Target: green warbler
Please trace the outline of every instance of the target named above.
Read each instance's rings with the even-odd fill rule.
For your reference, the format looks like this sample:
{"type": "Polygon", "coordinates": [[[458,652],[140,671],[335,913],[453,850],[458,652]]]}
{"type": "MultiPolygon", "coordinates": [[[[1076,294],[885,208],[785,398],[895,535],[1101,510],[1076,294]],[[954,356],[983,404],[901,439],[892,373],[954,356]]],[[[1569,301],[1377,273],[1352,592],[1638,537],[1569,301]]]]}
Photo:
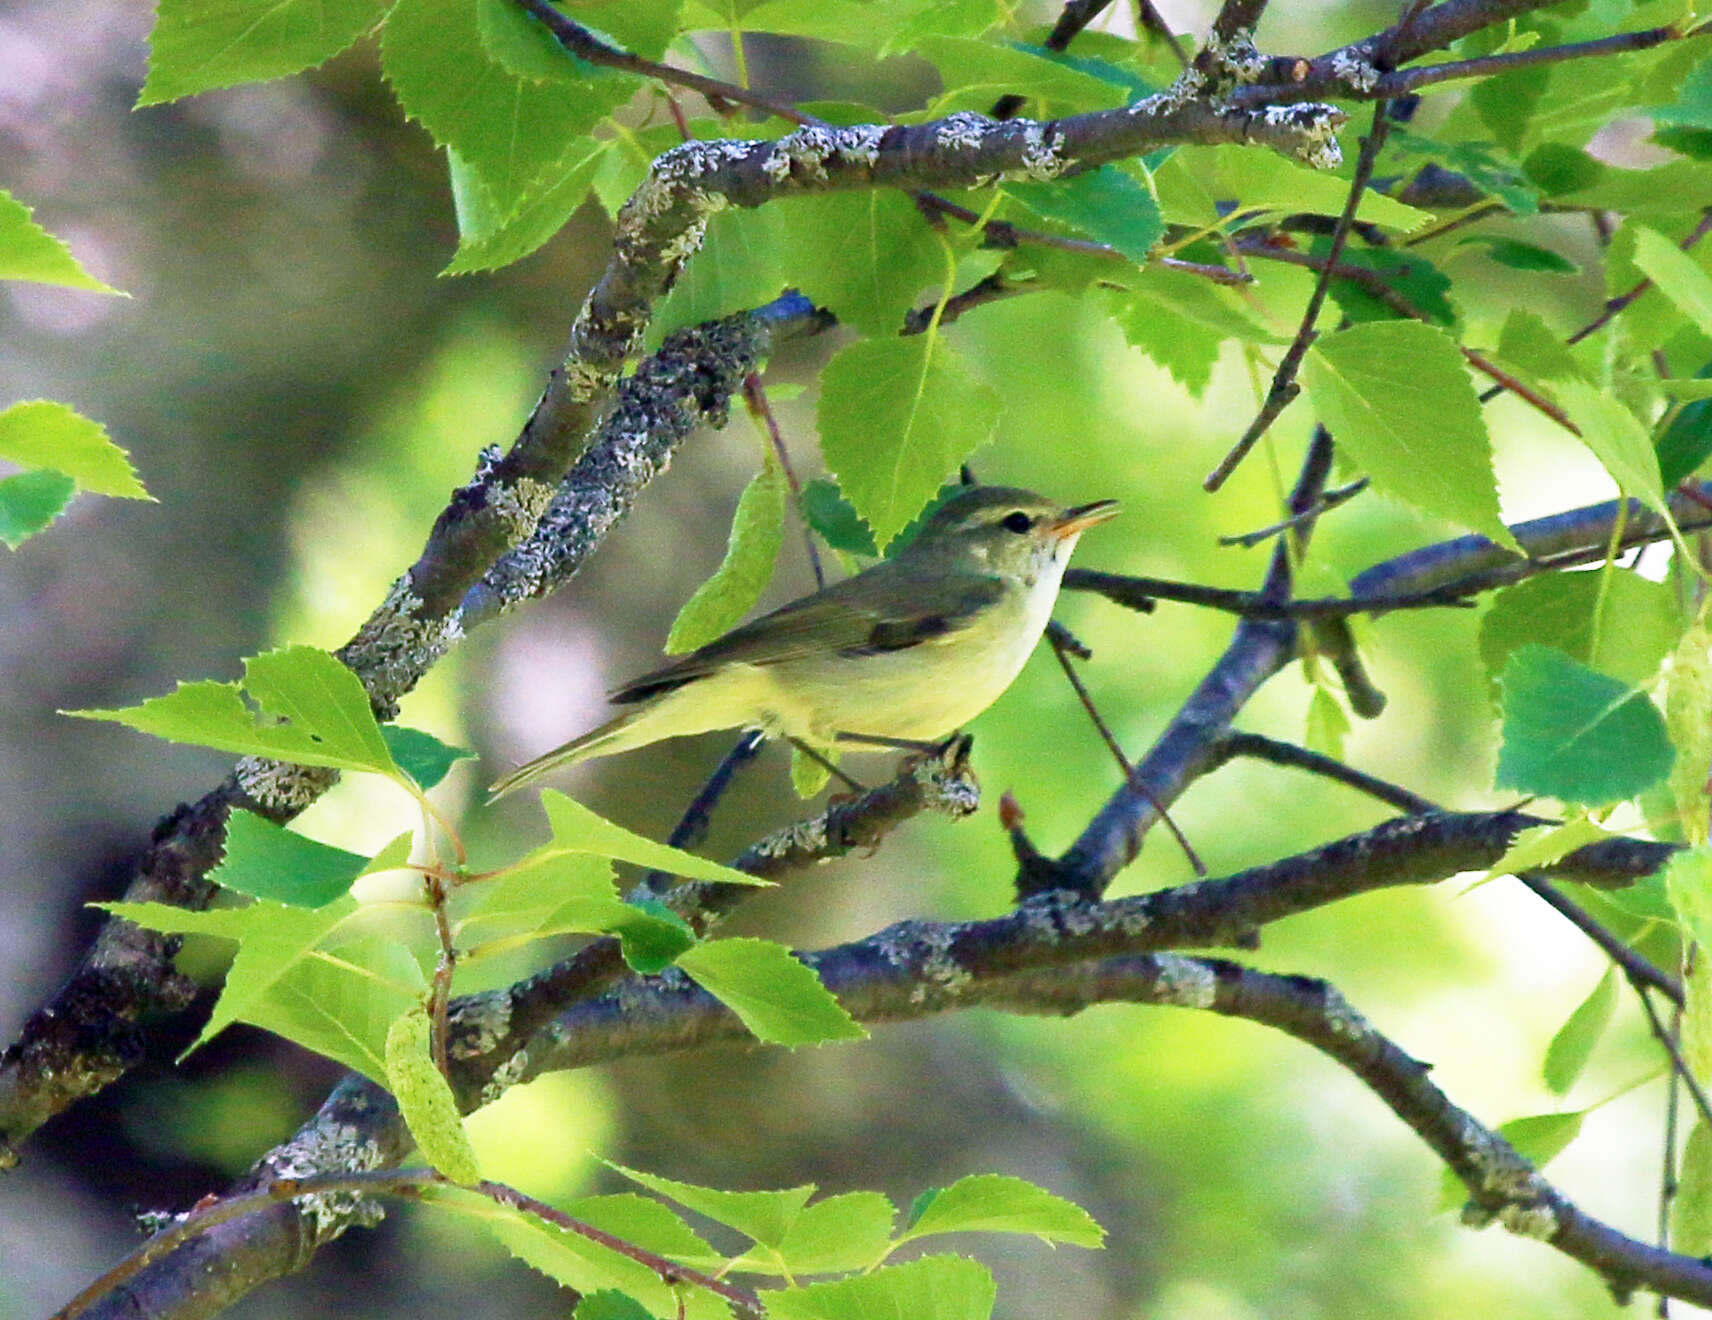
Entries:
{"type": "Polygon", "coordinates": [[[611,701],[633,707],[611,721],[523,765],[496,783],[490,792],[496,798],[565,765],[645,746],[658,740],[730,728],[758,729],[814,749],[830,749],[840,741],[911,745],[943,739],[992,704],[1014,680],[1048,623],[1068,559],[1081,533],[1118,512],[1116,501],[1106,500],[1067,509],[1024,489],[973,486],[948,499],[895,557],[747,623],[695,651],[612,692],[611,701]]]}

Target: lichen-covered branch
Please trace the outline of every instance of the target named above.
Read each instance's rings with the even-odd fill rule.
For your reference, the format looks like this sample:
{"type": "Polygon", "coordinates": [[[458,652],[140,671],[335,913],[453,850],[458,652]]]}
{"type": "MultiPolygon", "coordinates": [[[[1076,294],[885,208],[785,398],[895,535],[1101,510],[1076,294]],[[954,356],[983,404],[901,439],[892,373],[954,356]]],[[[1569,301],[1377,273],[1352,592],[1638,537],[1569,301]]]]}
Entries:
{"type": "MultiPolygon", "coordinates": [[[[1216,1006],[1216,964],[1167,951],[1230,944],[1268,922],[1373,889],[1435,881],[1494,863],[1517,832],[1540,821],[1519,812],[1407,817],[1287,860],[1219,879],[1107,902],[1090,902],[1066,892],[1044,894],[999,918],[964,923],[902,922],[863,940],[802,956],[859,1021],[898,1022],[985,1005],[1020,1012],[1073,1012],[1094,1003],[1123,998],[1204,1008],[1216,1006]]],[[[523,1039],[504,996],[475,996],[454,1003],[453,1076],[465,1103],[472,1106],[546,1072],[748,1037],[738,1019],[679,972],[645,978],[628,975],[616,964],[617,983],[586,977],[559,985],[558,1012],[531,1039],[523,1039]]],[[[316,1248],[351,1225],[373,1221],[374,1204],[348,1198],[274,1210],[223,1226],[160,1259],[90,1314],[132,1317],[206,1316],[269,1279],[303,1266],[316,1248]]],[[[739,863],[758,874],[781,874],[862,845],[914,805],[966,811],[969,790],[960,770],[928,762],[886,787],[753,846],[739,863]]],[[[365,1079],[347,1078],[306,1128],[259,1163],[240,1190],[280,1177],[388,1166],[406,1154],[409,1140],[389,1096],[365,1079]]],[[[1580,849],[1549,869],[1560,877],[1609,886],[1623,886],[1657,869],[1672,847],[1620,838],[1580,849]]],[[[678,901],[725,902],[724,887],[685,886],[678,901]]],[[[533,1014],[549,996],[527,981],[518,990],[533,1014]]]]}
{"type": "MultiPolygon", "coordinates": [[[[407,692],[456,637],[527,595],[553,591],[594,550],[649,479],[664,469],[676,447],[698,426],[724,424],[731,392],[778,341],[824,327],[827,319],[802,298],[785,298],[767,307],[673,335],[642,365],[553,506],[590,519],[574,537],[556,522],[557,544],[544,551],[544,538],[529,541],[478,583],[464,608],[448,617],[436,646],[420,647],[409,627],[395,627],[400,587],[340,654],[374,694],[407,692]]],[[[0,1169],[17,1162],[17,1145],[52,1116],[115,1080],[143,1056],[142,1016],[185,1009],[195,989],[174,972],[171,961],[181,941],[116,919],[107,921],[82,963],[63,987],[23,1024],[17,1039],[0,1058],[0,1169]]],[[[124,896],[129,901],[157,901],[189,908],[205,907],[214,889],[205,877],[220,858],[227,814],[233,806],[248,807],[283,823],[316,799],[334,780],[333,773],[248,757],[224,784],[160,822],[124,896]]],[[[493,465],[489,457],[475,481],[453,496],[453,503],[478,496],[493,465]]]]}

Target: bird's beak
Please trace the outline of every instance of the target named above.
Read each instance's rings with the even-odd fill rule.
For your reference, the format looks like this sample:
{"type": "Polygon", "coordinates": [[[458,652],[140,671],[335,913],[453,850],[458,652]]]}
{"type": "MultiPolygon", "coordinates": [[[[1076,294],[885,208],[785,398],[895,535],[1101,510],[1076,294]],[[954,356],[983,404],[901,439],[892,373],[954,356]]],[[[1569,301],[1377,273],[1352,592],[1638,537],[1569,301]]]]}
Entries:
{"type": "Polygon", "coordinates": [[[1063,513],[1046,528],[1049,535],[1061,540],[1075,536],[1095,525],[1116,516],[1122,509],[1117,500],[1108,499],[1070,508],[1063,513]]]}

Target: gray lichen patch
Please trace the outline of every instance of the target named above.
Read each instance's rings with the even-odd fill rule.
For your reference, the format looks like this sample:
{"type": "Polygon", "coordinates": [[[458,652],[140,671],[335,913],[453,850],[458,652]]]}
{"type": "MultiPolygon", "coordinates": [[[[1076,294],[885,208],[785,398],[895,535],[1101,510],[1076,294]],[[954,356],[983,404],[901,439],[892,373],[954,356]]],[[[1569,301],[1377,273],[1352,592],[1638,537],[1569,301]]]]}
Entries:
{"type": "Polygon", "coordinates": [[[510,1030],[512,1003],[510,994],[502,989],[485,993],[461,997],[451,1011],[448,1023],[448,1051],[455,1058],[480,1057],[497,1047],[510,1030]]]}
{"type": "Polygon", "coordinates": [[[461,627],[454,613],[438,618],[420,618],[425,601],[414,591],[408,572],[395,581],[384,603],[367,619],[355,637],[340,650],[338,657],[358,675],[383,718],[388,717],[398,698],[411,689],[427,670],[461,638],[461,627]]]}
{"type": "Polygon", "coordinates": [[[234,775],[237,784],[248,797],[263,807],[294,814],[308,807],[338,781],[338,771],[322,767],[309,767],[258,756],[244,756],[236,765],[234,775]]]}
{"type": "Polygon", "coordinates": [[[518,1050],[496,1068],[481,1089],[479,1099],[481,1106],[496,1100],[525,1076],[530,1060],[529,1050],[518,1050]]]}
{"type": "MultiPolygon", "coordinates": [[[[269,1153],[262,1162],[270,1181],[375,1169],[385,1164],[385,1151],[369,1137],[363,1125],[326,1120],[313,1125],[269,1153]]],[[[371,1227],[384,1219],[385,1207],[376,1199],[352,1193],[324,1193],[294,1198],[294,1203],[318,1243],[332,1239],[350,1227],[371,1227]]]]}
{"type": "Polygon", "coordinates": [[[1370,92],[1382,76],[1380,70],[1373,64],[1370,53],[1361,46],[1341,48],[1332,55],[1331,65],[1334,75],[1356,93],[1363,94],[1370,92]]]}
{"type": "Polygon", "coordinates": [[[1268,127],[1286,134],[1282,141],[1273,144],[1297,160],[1314,168],[1328,171],[1338,168],[1342,162],[1342,151],[1335,132],[1344,121],[1344,115],[1335,107],[1321,103],[1298,103],[1300,104],[1268,107],[1258,113],[1268,127]]]}
{"type": "Polygon", "coordinates": [[[1542,1202],[1530,1205],[1507,1204],[1500,1209],[1498,1219],[1511,1233],[1541,1241],[1549,1241],[1556,1236],[1559,1226],[1558,1216],[1549,1204],[1542,1202]]]}
{"type": "Polygon", "coordinates": [[[1217,987],[1216,977],[1212,968],[1200,960],[1171,954],[1154,954],[1154,963],[1158,969],[1156,1002],[1200,1010],[1211,1008],[1216,1001],[1217,987]]]}

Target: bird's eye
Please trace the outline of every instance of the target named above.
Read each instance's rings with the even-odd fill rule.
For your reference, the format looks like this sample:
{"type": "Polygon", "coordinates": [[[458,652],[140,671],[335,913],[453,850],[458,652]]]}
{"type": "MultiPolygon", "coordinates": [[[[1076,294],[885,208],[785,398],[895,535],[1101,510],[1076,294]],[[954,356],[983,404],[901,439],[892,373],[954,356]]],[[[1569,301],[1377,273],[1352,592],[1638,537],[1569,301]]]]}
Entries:
{"type": "Polygon", "coordinates": [[[1028,532],[1033,525],[1033,519],[1023,511],[1018,510],[1010,513],[1003,518],[1001,524],[1006,530],[1020,534],[1028,532]]]}

